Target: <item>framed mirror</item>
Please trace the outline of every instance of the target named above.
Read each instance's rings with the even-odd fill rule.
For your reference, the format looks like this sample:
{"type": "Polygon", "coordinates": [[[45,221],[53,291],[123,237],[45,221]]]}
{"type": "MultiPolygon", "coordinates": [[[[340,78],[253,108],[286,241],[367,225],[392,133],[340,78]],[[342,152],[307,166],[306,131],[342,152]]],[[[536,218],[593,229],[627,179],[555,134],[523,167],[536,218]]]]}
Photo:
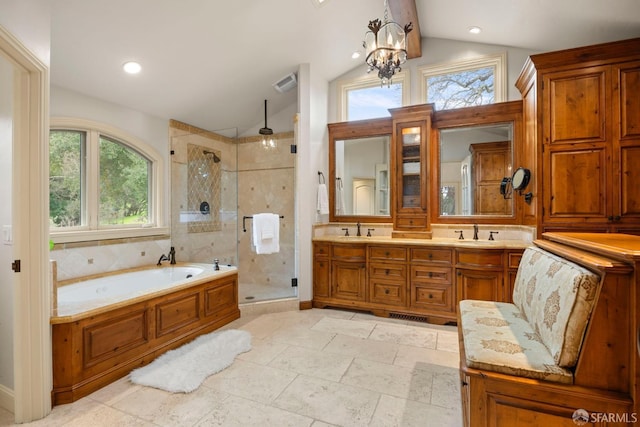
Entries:
{"type": "Polygon", "coordinates": [[[392,125],[391,118],[367,120],[329,124],[329,175],[327,184],[329,191],[329,221],[334,222],[391,222],[390,165],[390,152],[392,125]]]}
{"type": "Polygon", "coordinates": [[[512,197],[502,189],[505,178],[510,181],[517,162],[518,139],[521,134],[522,110],[521,102],[508,102],[476,107],[436,112],[434,116],[434,138],[432,138],[432,180],[437,183],[432,190],[432,222],[460,222],[461,219],[470,218],[478,222],[486,220],[508,223],[514,221],[516,216],[516,206],[512,197]]]}

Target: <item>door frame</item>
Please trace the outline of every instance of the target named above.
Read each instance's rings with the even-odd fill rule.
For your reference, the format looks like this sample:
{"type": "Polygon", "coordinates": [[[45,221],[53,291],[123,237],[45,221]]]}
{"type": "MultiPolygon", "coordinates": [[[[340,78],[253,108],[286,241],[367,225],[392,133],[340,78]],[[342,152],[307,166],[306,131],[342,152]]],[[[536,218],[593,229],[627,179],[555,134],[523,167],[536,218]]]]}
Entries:
{"type": "Polygon", "coordinates": [[[14,274],[14,319],[13,338],[14,372],[13,410],[16,423],[27,422],[45,417],[51,410],[52,371],[50,315],[51,307],[48,238],[49,233],[48,214],[49,197],[48,190],[49,164],[48,160],[49,108],[49,69],[35,55],[10,33],[0,26],[0,53],[14,65],[13,132],[13,164],[12,213],[13,247],[14,257],[21,260],[21,273],[12,273],[6,265],[0,269],[14,274]]]}

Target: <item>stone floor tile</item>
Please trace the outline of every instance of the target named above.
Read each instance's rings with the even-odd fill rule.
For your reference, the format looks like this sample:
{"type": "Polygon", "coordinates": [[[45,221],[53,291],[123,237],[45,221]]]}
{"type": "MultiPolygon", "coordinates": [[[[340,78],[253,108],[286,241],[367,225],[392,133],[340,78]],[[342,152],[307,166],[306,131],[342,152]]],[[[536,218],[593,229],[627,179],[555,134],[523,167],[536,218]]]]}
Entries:
{"type": "Polygon", "coordinates": [[[399,345],[398,350],[393,364],[410,368],[419,367],[425,364],[435,365],[458,369],[459,365],[459,354],[447,351],[443,351],[426,348],[418,348],[413,346],[399,345]]]}
{"type": "Polygon", "coordinates": [[[375,325],[370,322],[362,322],[354,320],[340,319],[336,318],[324,317],[311,328],[312,330],[344,335],[362,338],[367,338],[371,333],[375,325]]]}
{"type": "Polygon", "coordinates": [[[269,366],[282,370],[325,379],[332,381],[339,382],[353,360],[353,357],[323,352],[318,350],[312,350],[294,346],[290,346],[270,363],[269,366]]]}
{"type": "Polygon", "coordinates": [[[369,427],[387,427],[391,426],[414,427],[462,427],[462,416],[460,411],[438,407],[425,403],[408,400],[390,396],[382,395],[369,427]]]}
{"type": "Polygon", "coordinates": [[[336,335],[327,345],[322,351],[327,352],[369,360],[392,364],[396,356],[398,349],[398,345],[391,343],[342,335],[336,335]]]}
{"type": "Polygon", "coordinates": [[[377,324],[368,339],[418,347],[435,349],[437,337],[437,332],[424,328],[391,324],[377,324]]]}

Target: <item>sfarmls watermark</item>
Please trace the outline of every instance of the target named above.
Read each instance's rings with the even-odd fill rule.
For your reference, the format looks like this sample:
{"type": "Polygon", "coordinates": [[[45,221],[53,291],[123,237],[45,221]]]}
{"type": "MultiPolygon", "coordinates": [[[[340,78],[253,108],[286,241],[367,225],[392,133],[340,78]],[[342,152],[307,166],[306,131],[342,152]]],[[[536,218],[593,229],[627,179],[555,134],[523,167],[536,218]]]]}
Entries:
{"type": "Polygon", "coordinates": [[[631,424],[638,422],[638,417],[636,413],[608,413],[594,412],[590,413],[583,409],[577,409],[572,416],[574,423],[579,426],[584,425],[589,422],[594,423],[604,422],[627,423],[631,424]]]}

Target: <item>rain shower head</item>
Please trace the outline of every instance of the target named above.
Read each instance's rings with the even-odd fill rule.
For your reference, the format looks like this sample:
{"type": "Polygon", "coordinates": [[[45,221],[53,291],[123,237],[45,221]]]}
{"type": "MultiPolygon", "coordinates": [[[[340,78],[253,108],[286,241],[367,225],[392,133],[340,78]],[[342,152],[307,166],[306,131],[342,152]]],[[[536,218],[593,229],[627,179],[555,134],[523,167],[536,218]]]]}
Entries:
{"type": "Polygon", "coordinates": [[[208,155],[212,155],[214,163],[219,163],[221,160],[219,156],[215,153],[211,151],[205,150],[203,150],[203,154],[208,155]]]}

